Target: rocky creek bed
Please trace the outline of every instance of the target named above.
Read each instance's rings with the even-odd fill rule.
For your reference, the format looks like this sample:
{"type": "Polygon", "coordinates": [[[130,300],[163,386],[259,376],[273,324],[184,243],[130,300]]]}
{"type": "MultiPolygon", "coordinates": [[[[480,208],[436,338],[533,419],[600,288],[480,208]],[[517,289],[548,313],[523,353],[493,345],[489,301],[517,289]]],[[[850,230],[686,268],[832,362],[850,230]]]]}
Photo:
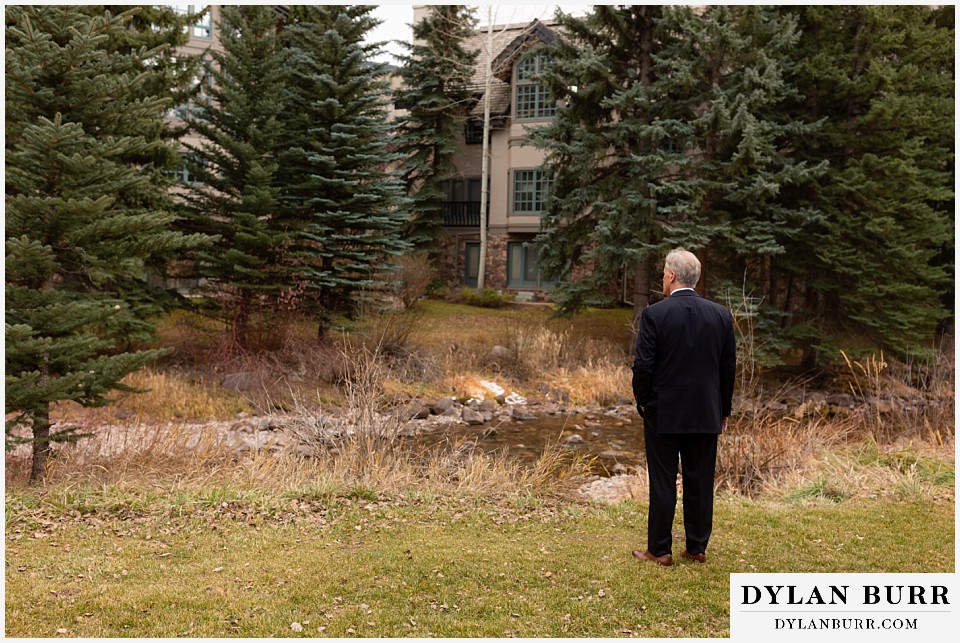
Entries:
{"type": "MultiPolygon", "coordinates": [[[[413,400],[399,408],[365,417],[361,424],[402,441],[426,447],[443,442],[466,442],[486,451],[504,450],[524,461],[533,462],[549,445],[572,451],[592,459],[592,477],[579,489],[588,498],[611,501],[645,495],[642,422],[632,402],[624,399],[606,407],[569,405],[563,392],[548,390],[542,399],[526,399],[516,395],[464,400],[447,397],[429,401],[413,400]]],[[[360,424],[349,410],[331,408],[307,416],[287,413],[259,416],[242,414],[233,420],[202,423],[173,423],[160,427],[113,425],[92,429],[100,455],[108,455],[130,448],[174,446],[188,450],[212,446],[226,449],[241,458],[260,453],[283,453],[311,457],[318,454],[318,449],[336,450],[341,440],[355,433],[360,424]]],[[[738,413],[769,413],[801,419],[810,416],[836,417],[865,412],[883,414],[921,409],[925,404],[943,403],[920,396],[857,399],[850,395],[800,391],[788,391],[762,404],[738,404],[738,413]]]]}

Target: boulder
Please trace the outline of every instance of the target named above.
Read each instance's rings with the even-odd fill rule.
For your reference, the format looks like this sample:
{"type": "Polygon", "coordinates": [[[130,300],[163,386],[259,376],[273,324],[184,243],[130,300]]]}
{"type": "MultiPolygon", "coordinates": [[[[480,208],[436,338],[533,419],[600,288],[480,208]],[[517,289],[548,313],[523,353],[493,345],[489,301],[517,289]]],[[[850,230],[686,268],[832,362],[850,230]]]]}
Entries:
{"type": "Polygon", "coordinates": [[[538,419],[535,415],[523,410],[513,406],[512,411],[512,419],[519,421],[532,421],[538,419]]]}
{"type": "Polygon", "coordinates": [[[431,412],[436,415],[444,415],[448,410],[453,409],[456,403],[455,399],[451,397],[443,397],[436,401],[430,408],[431,412]]]}
{"type": "Polygon", "coordinates": [[[470,408],[464,408],[462,412],[461,419],[469,425],[480,425],[484,423],[484,416],[479,412],[470,408]]]}
{"type": "Polygon", "coordinates": [[[495,412],[499,409],[499,405],[496,401],[489,399],[483,399],[480,403],[476,409],[482,413],[484,412],[488,412],[492,413],[495,412]]]}
{"type": "Polygon", "coordinates": [[[427,419],[431,413],[431,409],[417,402],[412,402],[406,406],[403,411],[403,418],[406,420],[413,420],[415,419],[420,420],[427,419]]]}

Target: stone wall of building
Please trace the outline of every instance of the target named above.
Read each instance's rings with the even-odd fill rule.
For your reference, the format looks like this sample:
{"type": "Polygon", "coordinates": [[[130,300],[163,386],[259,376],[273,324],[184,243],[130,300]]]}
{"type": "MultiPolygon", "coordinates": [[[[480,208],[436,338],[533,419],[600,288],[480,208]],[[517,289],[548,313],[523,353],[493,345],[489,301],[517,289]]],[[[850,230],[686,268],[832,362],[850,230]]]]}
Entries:
{"type": "MultiPolygon", "coordinates": [[[[439,259],[437,269],[437,278],[453,293],[465,287],[466,261],[466,243],[480,243],[479,233],[473,232],[456,232],[450,231],[439,240],[439,259]]],[[[489,234],[487,238],[487,259],[485,269],[485,286],[500,291],[506,291],[507,269],[507,248],[508,236],[504,234],[489,234]]]]}

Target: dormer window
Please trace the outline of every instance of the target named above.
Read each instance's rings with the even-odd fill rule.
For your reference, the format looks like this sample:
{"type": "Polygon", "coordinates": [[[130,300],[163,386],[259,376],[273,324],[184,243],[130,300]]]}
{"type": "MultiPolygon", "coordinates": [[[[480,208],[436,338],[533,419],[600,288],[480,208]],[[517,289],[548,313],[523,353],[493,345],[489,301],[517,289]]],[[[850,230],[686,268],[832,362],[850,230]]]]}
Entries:
{"type": "Polygon", "coordinates": [[[557,102],[549,93],[547,88],[535,80],[536,76],[541,72],[550,59],[546,54],[534,52],[522,59],[515,67],[515,119],[548,119],[554,117],[557,111],[557,102]]]}

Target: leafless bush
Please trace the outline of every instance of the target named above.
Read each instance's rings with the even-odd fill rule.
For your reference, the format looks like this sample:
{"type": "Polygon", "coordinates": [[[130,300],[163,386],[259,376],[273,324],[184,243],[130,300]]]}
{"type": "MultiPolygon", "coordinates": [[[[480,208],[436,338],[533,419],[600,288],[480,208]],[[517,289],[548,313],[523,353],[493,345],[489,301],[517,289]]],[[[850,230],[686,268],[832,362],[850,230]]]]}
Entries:
{"type": "Polygon", "coordinates": [[[410,309],[425,296],[428,288],[435,277],[435,271],[431,265],[428,254],[424,251],[408,255],[404,255],[396,259],[397,269],[388,275],[384,275],[384,281],[389,284],[389,289],[403,305],[406,310],[410,309]]]}
{"type": "Polygon", "coordinates": [[[755,415],[733,416],[728,432],[721,436],[717,462],[717,484],[720,488],[739,494],[753,496],[770,486],[775,486],[784,476],[807,469],[818,460],[823,452],[847,442],[855,431],[851,422],[832,422],[820,416],[800,417],[784,416],[771,411],[761,411],[755,415]]]}

